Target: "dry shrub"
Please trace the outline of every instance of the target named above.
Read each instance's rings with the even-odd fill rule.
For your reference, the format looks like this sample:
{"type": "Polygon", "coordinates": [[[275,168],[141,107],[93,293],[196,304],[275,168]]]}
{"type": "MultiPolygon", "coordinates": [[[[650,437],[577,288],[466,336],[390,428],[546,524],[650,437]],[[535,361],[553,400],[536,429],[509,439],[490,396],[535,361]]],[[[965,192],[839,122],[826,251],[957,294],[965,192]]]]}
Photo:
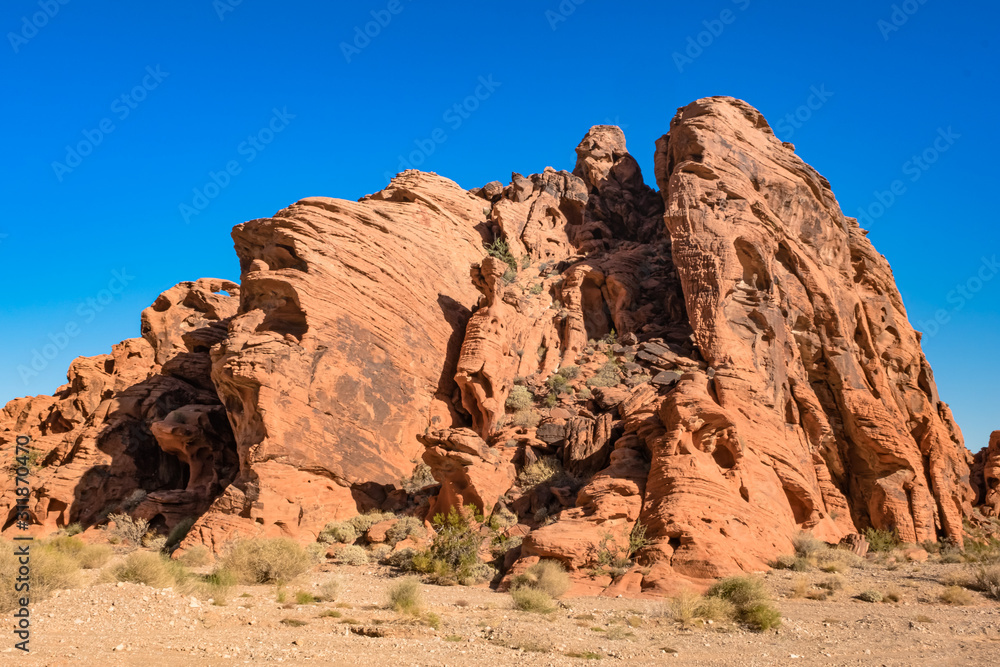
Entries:
{"type": "Polygon", "coordinates": [[[341,563],[354,566],[364,565],[369,563],[369,554],[363,547],[355,545],[348,545],[336,552],[336,560],[341,563]]]}
{"type": "Polygon", "coordinates": [[[11,542],[1,541],[0,547],[0,612],[7,612],[17,607],[20,598],[27,596],[33,603],[49,597],[53,591],[77,587],[80,583],[79,565],[71,556],[43,545],[33,545],[29,546],[30,568],[30,589],[26,591],[15,591],[15,584],[21,564],[15,552],[17,547],[11,542]]]}
{"type": "Polygon", "coordinates": [[[295,542],[287,538],[271,538],[267,539],[246,539],[238,541],[230,547],[222,560],[222,568],[232,572],[240,583],[253,584],[287,583],[307,571],[311,564],[311,559],[304,549],[295,542]]]}
{"type": "Polygon", "coordinates": [[[959,586],[948,586],[940,593],[939,598],[942,603],[960,606],[964,606],[972,604],[974,599],[972,594],[966,589],[959,586]]]}
{"type": "Polygon", "coordinates": [[[544,457],[524,467],[518,477],[518,482],[521,487],[526,488],[534,487],[546,482],[563,473],[563,467],[555,457],[544,457]]]}
{"type": "Polygon", "coordinates": [[[79,567],[86,569],[96,569],[102,567],[110,558],[113,552],[108,545],[88,544],[76,537],[70,536],[57,536],[43,543],[42,548],[63,554],[73,559],[79,567]]]}
{"type": "Polygon", "coordinates": [[[530,409],[533,405],[533,395],[525,386],[514,386],[511,391],[506,401],[506,407],[510,408],[516,412],[530,409]]]}
{"type": "Polygon", "coordinates": [[[140,551],[131,553],[121,562],[113,566],[104,574],[102,578],[114,581],[143,584],[156,588],[166,588],[183,582],[187,575],[182,566],[157,553],[140,551]]]}
{"type": "Polygon", "coordinates": [[[122,541],[128,542],[135,547],[140,546],[143,538],[148,530],[149,524],[147,520],[139,518],[134,519],[130,516],[126,514],[109,514],[108,519],[114,523],[114,527],[110,531],[112,535],[122,541]]]}
{"type": "Polygon", "coordinates": [[[420,615],[422,603],[422,594],[419,580],[415,577],[406,577],[398,583],[390,588],[388,595],[388,607],[400,613],[404,613],[416,616],[420,615]]]}
{"type": "Polygon", "coordinates": [[[992,565],[981,565],[975,568],[973,572],[973,582],[978,589],[996,600],[1000,600],[1000,564],[992,565]]]}
{"type": "Polygon", "coordinates": [[[557,598],[565,593],[570,588],[570,578],[564,566],[559,562],[552,560],[541,560],[528,568],[525,572],[514,577],[511,583],[512,589],[530,588],[544,592],[552,598],[557,598]]]}
{"type": "Polygon", "coordinates": [[[804,531],[799,531],[793,538],[792,542],[797,555],[808,558],[820,552],[828,549],[828,545],[824,542],[815,537],[811,533],[804,531]]]}
{"type": "Polygon", "coordinates": [[[755,577],[737,576],[723,579],[717,582],[709,589],[707,596],[726,600],[734,606],[737,619],[756,631],[765,631],[771,628],[780,626],[781,620],[780,612],[772,606],[769,595],[763,581],[755,577]]]}
{"type": "Polygon", "coordinates": [[[211,554],[208,548],[203,545],[197,545],[184,552],[177,560],[184,565],[188,567],[200,567],[208,564],[211,558],[211,554]]]}
{"type": "Polygon", "coordinates": [[[804,598],[808,594],[809,584],[805,577],[797,577],[793,582],[793,588],[790,597],[795,598],[804,598]]]}
{"type": "Polygon", "coordinates": [[[340,592],[340,581],[335,578],[331,578],[322,583],[319,588],[319,598],[325,602],[335,602],[340,592]]]}
{"type": "Polygon", "coordinates": [[[532,588],[521,588],[510,592],[516,608],[522,611],[547,614],[553,612],[555,609],[552,598],[544,591],[532,588]]]}
{"type": "Polygon", "coordinates": [[[390,527],[386,533],[386,541],[390,546],[394,546],[399,542],[410,537],[421,538],[426,535],[426,530],[423,521],[414,517],[406,516],[400,518],[390,527]]]}

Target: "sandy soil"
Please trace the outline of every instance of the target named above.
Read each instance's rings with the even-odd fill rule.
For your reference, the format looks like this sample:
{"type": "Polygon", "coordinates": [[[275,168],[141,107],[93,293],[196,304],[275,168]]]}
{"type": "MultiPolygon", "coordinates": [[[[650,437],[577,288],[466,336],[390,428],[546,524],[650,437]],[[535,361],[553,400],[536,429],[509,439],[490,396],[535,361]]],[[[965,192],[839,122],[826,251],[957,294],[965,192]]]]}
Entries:
{"type": "MultiPolygon", "coordinates": [[[[793,597],[802,577],[812,585],[828,580],[831,574],[778,571],[765,575],[783,615],[782,628],[757,635],[725,622],[685,628],[673,620],[665,601],[604,598],[575,598],[561,601],[559,611],[547,616],[514,610],[510,596],[483,588],[423,586],[424,609],[441,617],[438,630],[385,608],[388,588],[396,581],[389,568],[324,565],[285,589],[292,600],[296,591],[316,591],[321,582],[335,576],[341,583],[337,602],[297,605],[277,602],[275,587],[236,587],[223,607],[172,591],[131,584],[102,584],[66,591],[34,605],[30,656],[12,648],[13,638],[0,651],[0,664],[39,665],[223,665],[270,662],[298,665],[571,665],[599,659],[609,663],[697,665],[1000,665],[1000,604],[973,592],[968,606],[941,604],[942,578],[968,571],[964,565],[906,563],[893,570],[871,565],[841,574],[843,588],[824,601],[793,597]],[[853,597],[868,588],[898,595],[899,602],[867,603],[853,597]]],[[[807,591],[815,596],[821,589],[811,585],[807,591]]]]}

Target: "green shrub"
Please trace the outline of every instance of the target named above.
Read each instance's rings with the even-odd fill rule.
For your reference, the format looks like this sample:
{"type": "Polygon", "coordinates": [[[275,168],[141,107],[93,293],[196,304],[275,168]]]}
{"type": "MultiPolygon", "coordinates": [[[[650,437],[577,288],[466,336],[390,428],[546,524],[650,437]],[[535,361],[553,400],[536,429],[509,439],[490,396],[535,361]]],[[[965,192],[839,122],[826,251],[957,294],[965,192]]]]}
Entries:
{"type": "Polygon", "coordinates": [[[229,596],[233,587],[238,583],[237,578],[232,572],[223,568],[218,568],[204,577],[205,594],[213,599],[215,604],[220,606],[225,603],[229,596]]]}
{"type": "Polygon", "coordinates": [[[537,283],[532,285],[529,291],[531,295],[537,295],[541,294],[544,288],[541,283],[537,283]]]}
{"type": "Polygon", "coordinates": [[[762,632],[781,625],[781,614],[770,602],[756,602],[748,606],[739,610],[738,615],[739,620],[755,631],[762,632]]]}
{"type": "Polygon", "coordinates": [[[358,530],[353,524],[346,522],[334,522],[326,525],[320,533],[317,540],[324,543],[334,543],[353,544],[360,536],[358,530]]]}
{"type": "Polygon", "coordinates": [[[302,605],[315,603],[317,599],[314,595],[306,591],[300,591],[295,592],[295,598],[296,604],[302,605]]]}
{"type": "Polygon", "coordinates": [[[883,598],[882,594],[876,590],[870,589],[862,592],[857,596],[859,599],[866,602],[875,603],[881,602],[883,598]]]}
{"type": "Polygon", "coordinates": [[[422,604],[422,594],[419,580],[415,577],[408,577],[403,579],[398,583],[390,588],[388,595],[389,599],[388,606],[398,612],[413,615],[419,615],[422,604]]]}
{"type": "Polygon", "coordinates": [[[492,575],[492,570],[479,560],[478,552],[485,537],[472,524],[466,514],[473,514],[475,507],[471,505],[464,514],[453,507],[447,515],[435,515],[433,522],[437,532],[428,550],[416,554],[412,560],[412,566],[415,570],[429,575],[439,583],[458,583],[465,585],[477,583],[484,580],[492,575]]]}
{"type": "Polygon", "coordinates": [[[870,550],[874,552],[891,552],[900,546],[901,542],[895,529],[891,530],[884,530],[873,528],[867,528],[864,533],[869,545],[870,550]]]}
{"type": "Polygon", "coordinates": [[[597,373],[586,381],[586,384],[591,387],[612,387],[617,386],[620,382],[620,373],[617,364],[610,361],[603,365],[597,373]]]}
{"type": "Polygon", "coordinates": [[[287,583],[307,571],[311,564],[311,559],[304,549],[291,539],[285,538],[270,538],[266,539],[248,539],[240,540],[233,544],[222,559],[222,567],[233,573],[241,583],[252,584],[287,583]]]}
{"type": "Polygon", "coordinates": [[[543,402],[546,407],[552,408],[556,406],[558,402],[558,397],[556,392],[551,392],[547,394],[543,402]]]}
{"type": "Polygon", "coordinates": [[[369,554],[363,547],[355,545],[348,545],[336,552],[336,560],[341,563],[354,566],[364,565],[369,563],[369,554]]]}
{"type": "Polygon", "coordinates": [[[511,595],[516,608],[523,611],[546,614],[555,611],[555,607],[552,598],[544,591],[532,588],[521,588],[511,591],[511,595]]]}
{"type": "Polygon", "coordinates": [[[386,543],[393,546],[399,542],[410,537],[421,538],[426,535],[426,530],[423,521],[414,517],[406,516],[398,519],[388,530],[386,534],[386,543]]]}
{"type": "Polygon", "coordinates": [[[74,522],[65,527],[64,532],[65,536],[73,536],[81,533],[85,530],[80,522],[74,522]]]}
{"type": "Polygon", "coordinates": [[[546,381],[546,386],[551,390],[552,390],[550,395],[557,395],[567,393],[569,385],[569,381],[562,375],[557,373],[549,377],[546,381]]]}
{"type": "Polygon", "coordinates": [[[564,594],[570,587],[570,578],[564,566],[556,560],[541,560],[531,566],[523,573],[514,577],[511,583],[511,589],[515,590],[523,588],[529,588],[542,591],[552,598],[557,598],[564,594]]]}
{"type": "Polygon", "coordinates": [[[738,576],[723,579],[712,585],[707,593],[707,597],[725,600],[731,603],[735,609],[737,619],[751,628],[758,631],[763,631],[780,625],[780,612],[773,607],[770,601],[770,597],[762,580],[754,577],[738,576]]]}
{"type": "Polygon", "coordinates": [[[170,531],[167,537],[166,544],[169,547],[175,546],[181,543],[193,526],[196,521],[196,517],[186,517],[177,523],[170,531]]]}
{"type": "Polygon", "coordinates": [[[506,407],[516,411],[528,410],[532,407],[534,402],[532,394],[528,388],[516,385],[511,390],[506,401],[506,407]]]}
{"type": "Polygon", "coordinates": [[[580,372],[579,366],[574,365],[570,365],[561,368],[558,372],[559,375],[567,380],[571,380],[575,379],[579,376],[580,372]]]}
{"type": "Polygon", "coordinates": [[[130,554],[121,562],[111,567],[108,574],[114,581],[141,584],[156,588],[164,588],[174,586],[183,582],[187,576],[183,566],[170,560],[161,554],[152,552],[137,551],[130,554]]]}
{"type": "Polygon", "coordinates": [[[497,238],[491,243],[484,246],[489,255],[498,259],[507,264],[510,270],[516,275],[518,268],[518,262],[511,252],[508,243],[503,239],[497,238]]]}
{"type": "Polygon", "coordinates": [[[392,553],[387,559],[387,565],[405,570],[411,570],[415,569],[413,564],[414,558],[418,553],[417,550],[408,547],[392,553]]]}

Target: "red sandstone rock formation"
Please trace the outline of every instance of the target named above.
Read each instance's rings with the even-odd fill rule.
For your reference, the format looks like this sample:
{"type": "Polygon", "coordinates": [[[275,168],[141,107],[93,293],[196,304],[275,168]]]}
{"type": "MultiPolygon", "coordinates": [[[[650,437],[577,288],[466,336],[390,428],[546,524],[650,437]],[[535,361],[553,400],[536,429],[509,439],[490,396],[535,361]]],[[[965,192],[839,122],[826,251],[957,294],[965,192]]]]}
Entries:
{"type": "Polygon", "coordinates": [[[971,477],[976,496],[975,504],[979,507],[984,515],[994,517],[1000,516],[1000,430],[992,433],[988,447],[984,448],[975,455],[971,471],[971,477]]]}
{"type": "MultiPolygon", "coordinates": [[[[937,389],[888,267],[853,220],[843,216],[827,182],[777,139],[757,110],[732,98],[708,98],[681,109],[656,147],[657,192],[647,186],[619,128],[595,126],[579,145],[574,172],[552,170],[468,191],[434,174],[403,172],[383,191],[355,202],[313,197],[232,232],[241,265],[241,286],[207,279],[169,289],[142,315],[143,338],[123,342],[108,356],[77,360],[56,396],[11,401],[0,416],[0,451],[10,449],[16,434],[31,435],[44,458],[31,508],[36,532],[77,521],[92,525],[124,503],[162,528],[198,516],[182,547],[204,543],[216,548],[240,534],[288,535],[311,541],[326,523],[372,508],[408,509],[427,517],[461,504],[517,520],[504,534],[525,539],[500,564],[518,570],[541,557],[559,559],[579,571],[610,564],[608,594],[668,593],[684,581],[765,568],[804,529],[832,543],[862,544],[855,534],[869,526],[896,529],[907,542],[961,537],[975,497],[961,435],[937,389]],[[408,496],[400,483],[422,459],[438,484],[430,503],[408,496]]],[[[997,512],[998,434],[977,460],[979,503],[997,512]]],[[[14,496],[0,496],[10,513],[14,496]]]]}

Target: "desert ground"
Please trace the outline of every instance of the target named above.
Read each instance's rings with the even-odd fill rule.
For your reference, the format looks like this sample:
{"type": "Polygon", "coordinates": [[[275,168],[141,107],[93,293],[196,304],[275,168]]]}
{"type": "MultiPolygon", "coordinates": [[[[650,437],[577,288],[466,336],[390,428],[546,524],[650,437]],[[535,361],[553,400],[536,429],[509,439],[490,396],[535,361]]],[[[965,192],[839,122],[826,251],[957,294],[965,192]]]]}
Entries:
{"type": "Polygon", "coordinates": [[[909,562],[904,557],[881,554],[839,572],[776,570],[760,575],[781,614],[781,627],[758,633],[729,621],[679,620],[678,603],[670,600],[585,597],[560,599],[550,614],[515,610],[511,595],[481,587],[419,585],[419,610],[410,614],[391,609],[388,592],[402,579],[395,569],[380,565],[348,566],[325,561],[286,586],[234,586],[219,600],[135,583],[107,582],[106,571],[125,557],[117,554],[103,570],[86,570],[80,587],[59,591],[34,606],[30,655],[13,649],[13,639],[0,651],[0,663],[49,666],[81,664],[122,665],[253,664],[475,665],[482,664],[572,665],[588,660],[633,664],[720,665],[995,665],[1000,657],[1000,603],[966,587],[972,568],[968,563],[945,563],[933,554],[927,562],[909,562]],[[866,591],[879,591],[882,602],[865,602],[857,596],[866,591]],[[331,579],[337,582],[333,599],[321,599],[331,579]]]}

